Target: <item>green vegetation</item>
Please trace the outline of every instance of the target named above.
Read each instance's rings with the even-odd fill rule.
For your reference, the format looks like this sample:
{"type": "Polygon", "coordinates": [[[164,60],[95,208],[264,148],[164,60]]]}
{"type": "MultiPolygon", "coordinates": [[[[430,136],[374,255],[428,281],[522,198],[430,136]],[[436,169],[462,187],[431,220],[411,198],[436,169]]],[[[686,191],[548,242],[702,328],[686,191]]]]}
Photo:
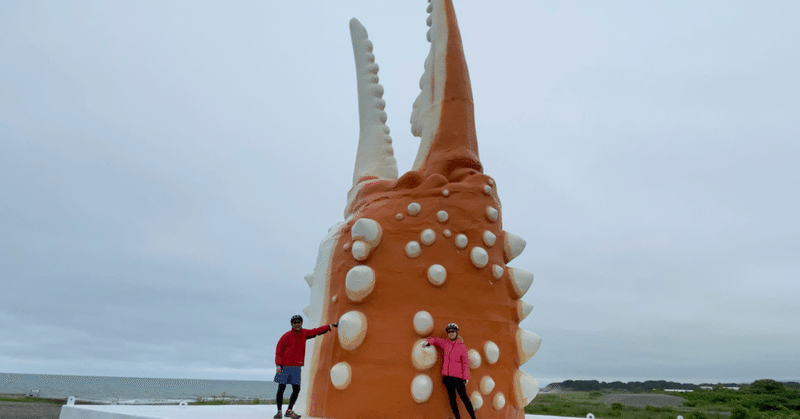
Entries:
{"type": "Polygon", "coordinates": [[[749,385],[742,386],[738,391],[717,386],[709,390],[700,390],[680,395],[688,400],[683,406],[706,410],[723,410],[731,412],[731,419],[790,418],[800,419],[800,390],[797,386],[784,384],[773,380],[764,379],[756,381],[749,385]]]}
{"type": "Polygon", "coordinates": [[[576,391],[593,391],[608,390],[617,391],[636,392],[671,389],[692,390],[700,388],[700,386],[693,384],[685,384],[671,381],[659,380],[655,380],[640,382],[636,381],[630,382],[624,382],[618,381],[610,382],[600,382],[596,380],[567,380],[559,384],[562,389],[576,391]]]}
{"type": "Polygon", "coordinates": [[[52,399],[33,397],[0,397],[0,401],[13,402],[41,403],[53,404],[62,405],[66,404],[66,400],[52,399]]]}
{"type": "Polygon", "coordinates": [[[649,406],[643,407],[627,406],[620,403],[605,404],[601,399],[603,395],[618,393],[609,390],[577,391],[566,391],[550,394],[540,394],[525,409],[526,413],[558,416],[583,417],[590,413],[599,418],[642,419],[674,419],[679,415],[686,419],[715,419],[719,418],[732,419],[800,419],[800,387],[792,383],[782,383],[772,380],[758,380],[737,390],[716,385],[713,389],[697,389],[691,392],[674,393],[661,390],[638,391],[647,394],[665,394],[685,398],[686,402],[680,407],[659,407],[649,406]]]}
{"type": "MultiPolygon", "coordinates": [[[[681,414],[685,419],[695,419],[682,410],[666,407],[640,407],[626,406],[620,403],[605,404],[601,400],[603,393],[599,391],[583,392],[567,391],[562,393],[552,394],[540,394],[525,409],[525,413],[530,414],[575,417],[585,418],[589,412],[598,418],[609,418],[632,419],[638,418],[659,419],[674,419],[681,414]]],[[[729,416],[706,416],[707,419],[726,418],[729,416]]]]}

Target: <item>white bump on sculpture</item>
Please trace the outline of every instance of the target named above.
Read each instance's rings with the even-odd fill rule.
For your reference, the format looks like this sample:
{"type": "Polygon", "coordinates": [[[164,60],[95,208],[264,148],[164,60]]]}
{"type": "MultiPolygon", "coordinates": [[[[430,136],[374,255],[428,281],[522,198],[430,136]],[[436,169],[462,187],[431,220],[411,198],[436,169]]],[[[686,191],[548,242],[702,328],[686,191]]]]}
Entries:
{"type": "Polygon", "coordinates": [[[405,249],[407,256],[411,258],[415,258],[420,255],[421,251],[421,248],[419,243],[415,241],[411,241],[406,244],[405,249]]]}
{"type": "Polygon", "coordinates": [[[398,220],[402,220],[404,218],[403,214],[399,213],[396,215],[396,219],[398,220]]]}
{"type": "Polygon", "coordinates": [[[350,249],[351,245],[350,243],[344,243],[343,248],[345,251],[349,249],[350,249]]]}
{"type": "Polygon", "coordinates": [[[494,180],[490,178],[491,179],[488,179],[487,183],[491,186],[493,186],[495,182],[494,181],[494,180]]]}
{"type": "Polygon", "coordinates": [[[367,242],[373,248],[379,244],[382,236],[382,228],[377,221],[367,218],[359,218],[353,225],[351,232],[351,236],[353,240],[357,241],[359,240],[367,242]]]}
{"type": "Polygon", "coordinates": [[[314,278],[314,273],[310,273],[304,276],[304,277],[309,287],[312,287],[314,282],[315,276],[314,278]]]}
{"type": "Polygon", "coordinates": [[[350,366],[347,362],[339,362],[331,368],[330,372],[331,382],[336,389],[342,390],[348,387],[351,381],[352,370],[350,366]]]}
{"type": "Polygon", "coordinates": [[[438,221],[442,223],[446,222],[449,218],[449,216],[447,212],[443,210],[441,210],[437,212],[437,217],[438,221]]]}
{"type": "Polygon", "coordinates": [[[499,358],[500,353],[499,348],[497,344],[491,341],[487,341],[484,346],[484,353],[489,364],[495,364],[499,358]]]}
{"type": "Polygon", "coordinates": [[[346,275],[345,282],[346,293],[349,299],[354,302],[359,302],[366,298],[373,290],[375,285],[375,272],[371,267],[364,265],[359,265],[350,269],[346,275]]]}
{"type": "Polygon", "coordinates": [[[446,189],[442,191],[442,195],[446,197],[450,195],[450,191],[446,189]]]}
{"type": "Polygon", "coordinates": [[[518,364],[521,365],[525,364],[539,349],[541,342],[541,337],[532,332],[519,328],[516,334],[516,343],[518,355],[518,364]]]}
{"type": "Polygon", "coordinates": [[[468,239],[466,235],[462,234],[458,234],[456,237],[455,242],[456,246],[460,249],[464,249],[467,245],[468,243],[468,239]]]}
{"type": "Polygon", "coordinates": [[[473,349],[468,350],[469,366],[470,369],[474,369],[478,368],[481,364],[481,356],[480,354],[477,350],[473,349]]]}
{"type": "Polygon", "coordinates": [[[428,280],[434,285],[441,286],[445,282],[447,274],[446,270],[443,266],[438,264],[434,264],[429,267],[427,273],[428,280]]]}
{"type": "Polygon", "coordinates": [[[521,298],[529,289],[534,279],[533,274],[523,269],[519,268],[511,268],[509,272],[510,277],[511,281],[512,287],[517,298],[521,298]]]}
{"type": "Polygon", "coordinates": [[[443,234],[444,236],[450,238],[452,234],[450,230],[449,229],[445,229],[443,232],[443,234]]]}
{"type": "Polygon", "coordinates": [[[414,316],[413,321],[413,325],[414,329],[419,335],[424,336],[429,335],[432,331],[434,326],[434,322],[432,317],[430,313],[426,311],[418,311],[414,316]]]}
{"type": "Polygon", "coordinates": [[[334,302],[338,301],[337,300],[337,296],[335,295],[330,299],[334,302]]]}
{"type": "Polygon", "coordinates": [[[407,210],[408,214],[412,216],[414,216],[418,215],[421,209],[421,205],[419,203],[413,202],[412,203],[408,205],[407,210]]]}
{"type": "Polygon", "coordinates": [[[484,185],[484,186],[483,190],[485,194],[490,195],[492,190],[491,186],[489,185],[484,185]]]}
{"type": "Polygon", "coordinates": [[[502,393],[497,393],[499,394],[496,394],[493,400],[493,406],[496,410],[500,410],[504,407],[506,402],[505,397],[502,393]]]}
{"type": "Polygon", "coordinates": [[[492,272],[493,276],[497,279],[501,278],[504,272],[504,268],[500,265],[494,264],[492,267],[492,272]]]}
{"type": "Polygon", "coordinates": [[[311,307],[310,305],[305,307],[302,310],[306,317],[311,317],[311,307]]]}
{"type": "Polygon", "coordinates": [[[413,399],[418,403],[423,403],[428,401],[431,395],[433,387],[433,383],[431,378],[424,374],[418,374],[412,381],[411,390],[413,399]]]}
{"type": "Polygon", "coordinates": [[[358,347],[364,340],[367,330],[367,318],[363,313],[356,311],[351,311],[342,315],[339,320],[338,323],[337,333],[340,344],[344,349],[352,351],[358,347]]]}
{"type": "Polygon", "coordinates": [[[504,246],[505,258],[507,262],[512,260],[521,254],[524,249],[526,245],[526,241],[520,237],[515,235],[508,232],[505,232],[504,246]]]}
{"type": "Polygon", "coordinates": [[[516,370],[513,382],[513,388],[517,406],[521,409],[528,405],[536,396],[539,390],[539,384],[536,379],[520,370],[516,370]]]}
{"type": "Polygon", "coordinates": [[[488,247],[490,247],[494,245],[496,241],[496,235],[492,233],[492,232],[488,230],[484,232],[483,237],[484,244],[488,247]]]}
{"type": "Polygon", "coordinates": [[[470,258],[472,262],[476,267],[481,268],[485,267],[487,265],[489,257],[487,251],[480,247],[473,247],[470,252],[470,258]]]}
{"type": "Polygon", "coordinates": [[[359,261],[363,261],[367,259],[372,249],[370,245],[366,242],[360,240],[353,243],[352,250],[352,255],[355,259],[359,261]]]}
{"type": "Polygon", "coordinates": [[[488,219],[493,222],[497,220],[499,215],[498,210],[490,206],[486,208],[486,214],[488,219]]]}
{"type": "Polygon", "coordinates": [[[477,411],[483,404],[483,398],[479,392],[474,390],[470,398],[474,410],[477,411]]]}
{"type": "Polygon", "coordinates": [[[412,365],[419,371],[425,371],[436,365],[438,358],[437,349],[433,346],[423,346],[426,342],[425,339],[419,339],[414,345],[412,351],[412,365]]]}
{"type": "Polygon", "coordinates": [[[531,312],[534,306],[522,300],[518,300],[517,305],[517,311],[519,323],[520,322],[525,319],[531,312]]]}
{"type": "Polygon", "coordinates": [[[420,240],[423,244],[427,245],[431,245],[435,241],[436,237],[436,234],[433,229],[425,229],[421,234],[421,236],[420,240]]]}
{"type": "Polygon", "coordinates": [[[489,395],[494,388],[495,386],[495,381],[489,376],[485,376],[481,378],[480,383],[480,390],[483,394],[488,395],[489,395]]]}

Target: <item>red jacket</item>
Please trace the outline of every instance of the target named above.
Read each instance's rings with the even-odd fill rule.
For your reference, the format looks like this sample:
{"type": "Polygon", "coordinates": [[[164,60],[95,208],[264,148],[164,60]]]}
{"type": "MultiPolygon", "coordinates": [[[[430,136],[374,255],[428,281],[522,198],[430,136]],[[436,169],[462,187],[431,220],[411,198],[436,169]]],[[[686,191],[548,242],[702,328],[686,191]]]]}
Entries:
{"type": "Polygon", "coordinates": [[[459,339],[453,341],[436,337],[429,337],[427,342],[440,348],[443,350],[443,355],[442,376],[450,376],[467,380],[470,378],[469,359],[466,345],[459,339]]]}
{"type": "Polygon", "coordinates": [[[275,365],[280,366],[304,366],[305,348],[306,340],[328,332],[332,329],[329,324],[315,329],[302,329],[298,331],[291,330],[282,335],[278,343],[276,348],[275,365]]]}

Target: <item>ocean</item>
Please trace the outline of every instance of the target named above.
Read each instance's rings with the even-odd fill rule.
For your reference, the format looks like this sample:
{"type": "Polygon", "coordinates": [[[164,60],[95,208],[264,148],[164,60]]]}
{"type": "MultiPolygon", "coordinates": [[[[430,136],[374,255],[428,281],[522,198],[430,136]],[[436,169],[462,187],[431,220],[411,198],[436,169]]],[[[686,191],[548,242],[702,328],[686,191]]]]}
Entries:
{"type": "Polygon", "coordinates": [[[277,386],[274,382],[265,381],[218,380],[118,377],[0,373],[0,393],[28,394],[32,391],[38,391],[39,397],[47,398],[64,399],[73,396],[78,400],[101,403],[120,404],[176,403],[183,401],[195,401],[199,399],[209,400],[222,398],[251,400],[257,398],[263,400],[270,400],[275,398],[277,386]]]}

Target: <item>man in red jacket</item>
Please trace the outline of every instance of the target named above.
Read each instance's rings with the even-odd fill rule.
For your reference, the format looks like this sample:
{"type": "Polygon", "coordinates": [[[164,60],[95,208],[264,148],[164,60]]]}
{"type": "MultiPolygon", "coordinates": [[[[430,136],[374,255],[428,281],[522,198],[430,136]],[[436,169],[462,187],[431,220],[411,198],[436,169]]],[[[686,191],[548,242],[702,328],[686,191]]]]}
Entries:
{"type": "Polygon", "coordinates": [[[292,330],[285,333],[280,339],[276,348],[275,363],[277,367],[274,381],[279,384],[276,399],[278,411],[274,418],[278,419],[282,418],[282,405],[284,392],[287,384],[292,384],[292,391],[285,417],[296,419],[301,417],[292,410],[299,394],[301,381],[301,368],[304,364],[306,340],[328,332],[334,327],[338,327],[337,323],[309,330],[302,328],[303,319],[300,315],[296,315],[291,318],[292,330]]]}

